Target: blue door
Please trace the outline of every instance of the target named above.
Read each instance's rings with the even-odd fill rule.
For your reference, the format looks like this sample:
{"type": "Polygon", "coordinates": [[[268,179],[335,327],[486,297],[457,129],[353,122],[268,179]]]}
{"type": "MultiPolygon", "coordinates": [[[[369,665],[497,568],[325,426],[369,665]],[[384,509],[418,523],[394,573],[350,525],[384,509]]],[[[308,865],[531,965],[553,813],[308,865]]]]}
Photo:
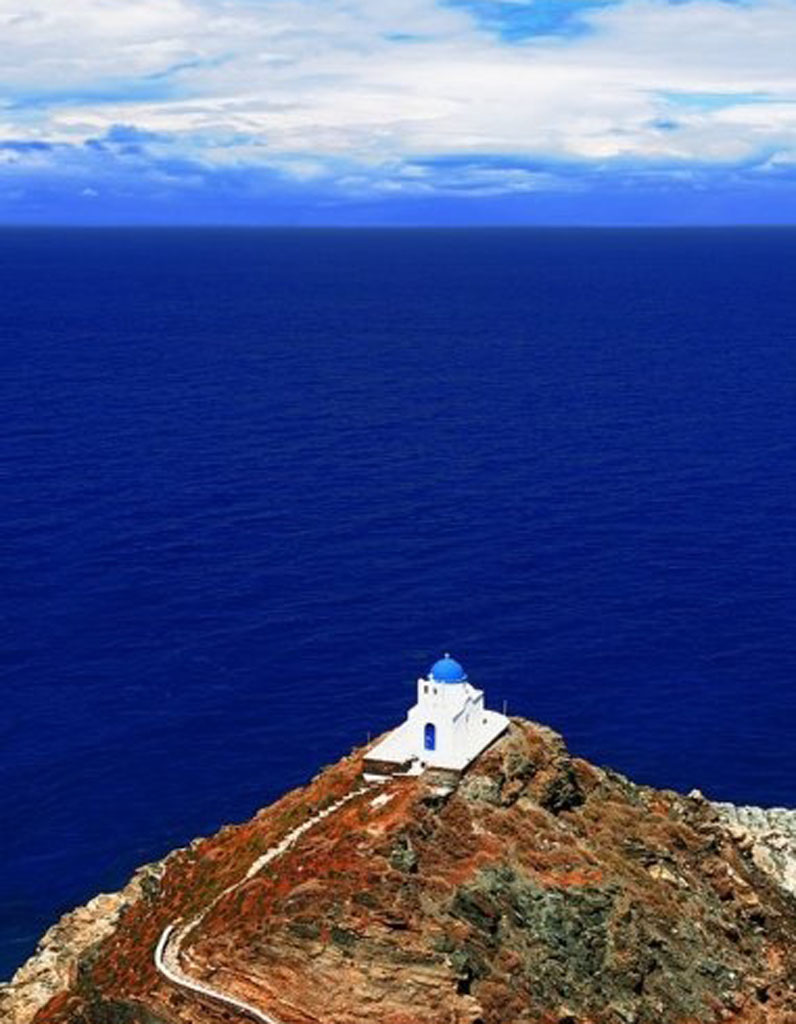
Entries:
{"type": "Polygon", "coordinates": [[[433,751],[436,746],[436,729],[434,723],[429,723],[425,725],[424,736],[424,749],[433,751]]]}

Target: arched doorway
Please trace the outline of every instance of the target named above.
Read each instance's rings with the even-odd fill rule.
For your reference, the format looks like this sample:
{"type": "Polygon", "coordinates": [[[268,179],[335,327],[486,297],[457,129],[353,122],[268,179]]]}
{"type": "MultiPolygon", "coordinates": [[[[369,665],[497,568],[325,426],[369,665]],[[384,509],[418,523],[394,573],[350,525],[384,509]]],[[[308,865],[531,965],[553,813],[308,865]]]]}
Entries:
{"type": "Polygon", "coordinates": [[[424,731],[424,746],[426,750],[435,750],[436,746],[436,726],[432,723],[426,723],[424,731]]]}

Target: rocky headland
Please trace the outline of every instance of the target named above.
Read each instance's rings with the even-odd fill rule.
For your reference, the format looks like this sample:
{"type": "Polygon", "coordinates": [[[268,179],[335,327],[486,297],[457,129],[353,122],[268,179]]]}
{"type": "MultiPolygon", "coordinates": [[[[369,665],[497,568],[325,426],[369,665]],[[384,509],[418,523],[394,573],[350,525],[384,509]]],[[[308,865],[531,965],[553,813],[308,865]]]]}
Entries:
{"type": "Polygon", "coordinates": [[[249,1019],[305,1024],[686,1024],[717,1022],[796,1024],[796,812],[712,804],[696,791],[687,796],[635,784],[622,776],[571,756],[560,736],[537,724],[514,718],[508,732],[478,759],[453,790],[421,775],[367,787],[361,780],[363,751],[356,751],[243,824],[224,829],[140,870],[122,893],[100,897],[64,918],[43,937],[37,953],[0,992],[0,1019],[6,1024],[206,1024],[249,1019]],[[154,960],[158,945],[167,949],[159,970],[154,960]]]}

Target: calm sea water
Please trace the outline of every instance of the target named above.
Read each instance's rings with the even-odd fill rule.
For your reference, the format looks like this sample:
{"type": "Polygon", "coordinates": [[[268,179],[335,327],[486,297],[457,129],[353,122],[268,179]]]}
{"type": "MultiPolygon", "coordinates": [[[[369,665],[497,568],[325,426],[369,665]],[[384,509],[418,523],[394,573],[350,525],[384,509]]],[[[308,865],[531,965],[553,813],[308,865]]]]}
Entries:
{"type": "Polygon", "coordinates": [[[449,648],[493,703],[563,730],[574,751],[647,782],[739,801],[795,805],[796,641],[796,231],[210,231],[0,232],[2,679],[0,787],[0,977],[11,973],[58,914],[100,891],[119,887],[135,866],[255,810],[401,717],[413,694],[413,679],[449,648]]]}

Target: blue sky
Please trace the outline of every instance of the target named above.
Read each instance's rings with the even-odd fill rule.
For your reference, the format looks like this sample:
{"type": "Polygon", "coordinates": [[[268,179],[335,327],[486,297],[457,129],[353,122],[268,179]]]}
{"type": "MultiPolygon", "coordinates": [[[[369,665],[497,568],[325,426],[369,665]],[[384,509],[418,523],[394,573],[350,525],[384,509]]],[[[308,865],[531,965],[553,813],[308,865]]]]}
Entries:
{"type": "Polygon", "coordinates": [[[509,223],[654,224],[796,222],[796,0],[68,0],[0,0],[0,223],[466,224],[509,223]]]}

